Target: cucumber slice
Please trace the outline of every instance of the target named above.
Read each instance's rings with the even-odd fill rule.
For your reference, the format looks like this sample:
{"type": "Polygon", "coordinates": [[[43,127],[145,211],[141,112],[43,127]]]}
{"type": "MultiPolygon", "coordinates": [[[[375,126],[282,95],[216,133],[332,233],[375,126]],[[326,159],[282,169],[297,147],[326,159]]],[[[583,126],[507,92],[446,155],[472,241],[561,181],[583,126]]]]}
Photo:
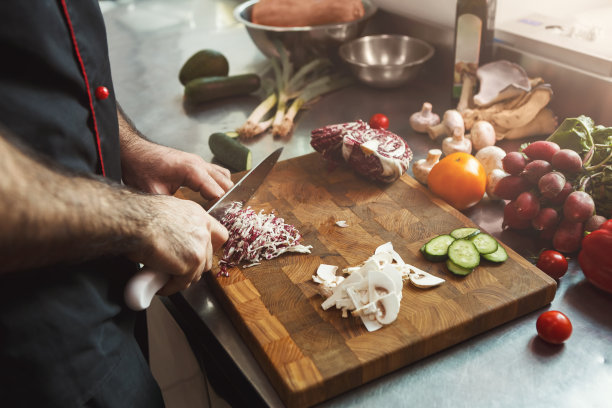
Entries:
{"type": "Polygon", "coordinates": [[[448,249],[448,258],[455,264],[463,268],[472,269],[479,265],[480,261],[480,254],[475,245],[471,241],[464,239],[458,239],[451,243],[448,249]]]}
{"type": "Polygon", "coordinates": [[[477,228],[467,227],[463,227],[465,228],[460,228],[453,230],[450,234],[453,238],[458,239],[470,238],[480,233],[480,232],[477,228]]]}
{"type": "Polygon", "coordinates": [[[250,170],[252,166],[252,155],[250,150],[239,141],[236,137],[232,137],[232,134],[218,132],[210,135],[208,141],[211,151],[220,162],[231,170],[240,171],[250,170]]]}
{"type": "Polygon", "coordinates": [[[445,260],[447,257],[449,245],[456,240],[452,236],[448,235],[440,235],[433,238],[424,245],[422,252],[426,259],[436,262],[445,260]]]}
{"type": "Polygon", "coordinates": [[[476,247],[480,254],[489,254],[494,252],[497,250],[498,244],[496,240],[490,235],[485,233],[480,233],[470,238],[470,240],[476,247]]]}
{"type": "Polygon", "coordinates": [[[487,260],[492,262],[501,263],[507,260],[508,256],[506,251],[503,247],[502,245],[498,244],[497,250],[494,252],[487,254],[483,254],[483,258],[487,260]]]}
{"type": "Polygon", "coordinates": [[[456,275],[464,276],[470,274],[475,269],[471,268],[464,268],[456,264],[449,259],[446,261],[446,265],[449,271],[456,275]]]}

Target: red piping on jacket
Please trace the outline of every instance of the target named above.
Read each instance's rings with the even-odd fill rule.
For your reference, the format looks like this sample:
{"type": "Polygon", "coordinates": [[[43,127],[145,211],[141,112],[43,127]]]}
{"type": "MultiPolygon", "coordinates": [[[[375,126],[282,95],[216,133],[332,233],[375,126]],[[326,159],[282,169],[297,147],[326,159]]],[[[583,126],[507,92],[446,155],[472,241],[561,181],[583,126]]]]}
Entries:
{"type": "Polygon", "coordinates": [[[88,96],[90,108],[92,114],[98,157],[99,158],[102,175],[106,177],[102,155],[100,138],[98,130],[96,117],[93,104],[92,94],[84,64],[79,50],[78,45],[74,31],[65,0],[60,0],[70,33],[71,38],[80,67],[84,78],[88,96]]]}

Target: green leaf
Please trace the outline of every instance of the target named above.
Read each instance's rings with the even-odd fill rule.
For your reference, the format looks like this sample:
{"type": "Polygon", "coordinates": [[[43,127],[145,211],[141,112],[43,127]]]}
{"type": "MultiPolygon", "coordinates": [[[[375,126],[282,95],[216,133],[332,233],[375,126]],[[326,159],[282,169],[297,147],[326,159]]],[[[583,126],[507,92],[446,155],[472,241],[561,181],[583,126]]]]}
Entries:
{"type": "Polygon", "coordinates": [[[574,150],[582,156],[592,148],[594,142],[591,133],[594,128],[594,123],[592,119],[586,116],[582,115],[577,118],[566,118],[563,122],[547,140],[558,144],[562,149],[564,148],[574,150]]]}

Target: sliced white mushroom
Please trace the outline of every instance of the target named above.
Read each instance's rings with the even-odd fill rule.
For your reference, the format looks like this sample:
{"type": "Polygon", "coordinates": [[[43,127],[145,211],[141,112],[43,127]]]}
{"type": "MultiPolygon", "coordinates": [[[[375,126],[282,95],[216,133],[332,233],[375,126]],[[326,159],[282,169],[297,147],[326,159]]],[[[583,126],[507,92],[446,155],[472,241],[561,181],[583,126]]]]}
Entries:
{"type": "MultiPolygon", "coordinates": [[[[392,244],[388,242],[378,247],[373,255],[360,265],[353,267],[346,268],[342,271],[350,274],[347,278],[338,282],[336,287],[322,292],[330,295],[321,305],[324,310],[334,307],[342,310],[342,317],[347,317],[350,310],[352,315],[360,317],[367,330],[372,331],[379,329],[382,325],[391,323],[397,318],[403,293],[403,280],[408,279],[416,286],[423,288],[434,287],[445,281],[404,262],[400,255],[394,250],[392,244]]],[[[339,278],[336,274],[337,269],[329,265],[321,265],[317,271],[317,275],[312,275],[315,282],[324,282],[319,286],[325,286],[339,278]]]]}
{"type": "Polygon", "coordinates": [[[371,270],[368,275],[369,291],[369,302],[373,302],[377,301],[379,297],[383,296],[389,293],[396,294],[395,284],[392,278],[386,274],[380,271],[371,270]]]}
{"type": "Polygon", "coordinates": [[[338,268],[337,266],[325,264],[320,264],[316,272],[316,275],[311,276],[315,282],[320,283],[331,281],[335,280],[336,276],[336,271],[338,268]]]}
{"type": "Polygon", "coordinates": [[[399,268],[395,267],[392,265],[387,265],[382,272],[386,275],[393,281],[396,295],[401,299],[402,295],[403,283],[402,275],[399,268]]]}
{"type": "Polygon", "coordinates": [[[389,252],[393,251],[393,246],[391,242],[386,242],[388,243],[383,244],[376,248],[374,254],[385,253],[391,253],[389,252]]]}
{"type": "Polygon", "coordinates": [[[345,288],[349,285],[359,283],[365,279],[359,274],[351,274],[339,285],[335,288],[333,292],[322,304],[322,309],[326,310],[334,306],[336,302],[347,296],[345,288]]]}
{"type": "Polygon", "coordinates": [[[379,323],[384,324],[389,324],[396,320],[399,313],[400,307],[400,299],[393,293],[391,293],[378,299],[376,303],[377,308],[376,319],[379,323]]]}
{"type": "Polygon", "coordinates": [[[335,224],[339,227],[345,228],[349,226],[347,222],[348,221],[343,220],[339,220],[338,222],[337,220],[335,224]]]}
{"type": "Polygon", "coordinates": [[[437,286],[445,282],[445,280],[428,273],[412,265],[406,265],[410,270],[409,279],[412,284],[420,288],[429,288],[437,286]]]}

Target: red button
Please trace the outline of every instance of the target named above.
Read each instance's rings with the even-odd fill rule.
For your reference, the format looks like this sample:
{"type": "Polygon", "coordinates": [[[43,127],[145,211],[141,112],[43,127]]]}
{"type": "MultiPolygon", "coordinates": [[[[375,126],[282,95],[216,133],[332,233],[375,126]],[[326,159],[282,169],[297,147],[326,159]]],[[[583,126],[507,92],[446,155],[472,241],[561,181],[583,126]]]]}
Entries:
{"type": "Polygon", "coordinates": [[[98,100],[103,100],[109,97],[109,89],[103,86],[98,86],[95,91],[95,95],[98,100]]]}

